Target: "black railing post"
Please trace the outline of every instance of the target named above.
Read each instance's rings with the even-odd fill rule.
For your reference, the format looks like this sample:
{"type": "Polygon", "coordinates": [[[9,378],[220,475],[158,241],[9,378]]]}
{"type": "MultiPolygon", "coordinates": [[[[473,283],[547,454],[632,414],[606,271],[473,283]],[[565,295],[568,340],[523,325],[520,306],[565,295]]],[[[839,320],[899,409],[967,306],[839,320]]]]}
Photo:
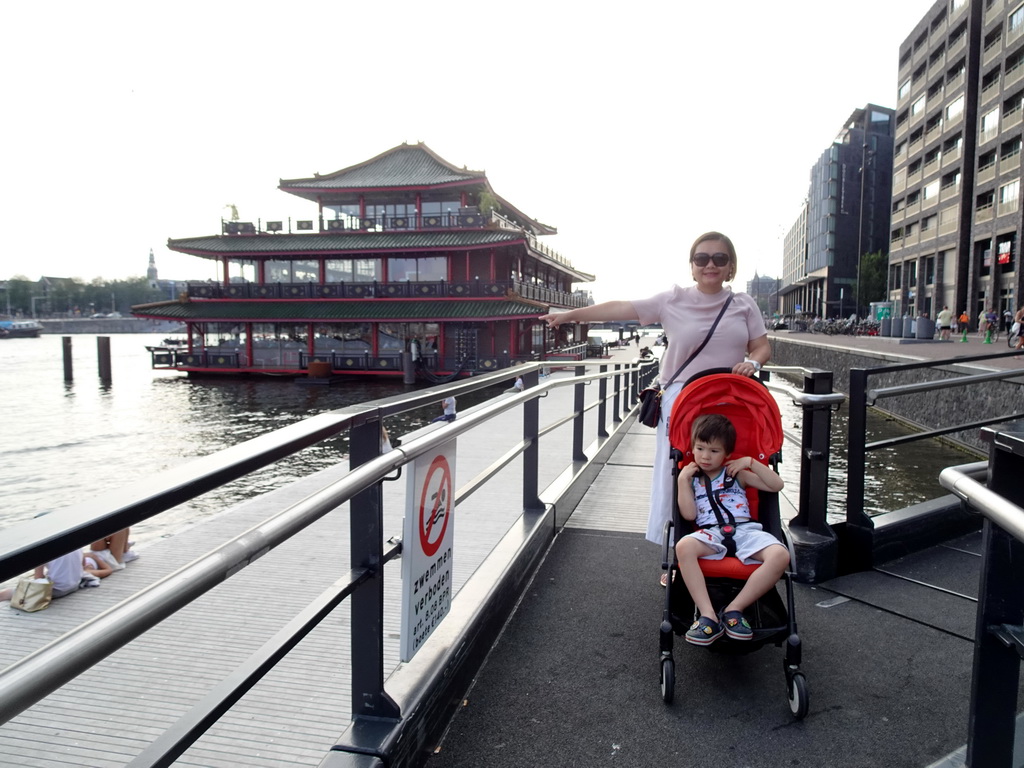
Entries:
{"type": "MultiPolygon", "coordinates": [[[[609,437],[606,421],[607,417],[607,412],[606,403],[608,391],[608,380],[603,377],[599,381],[599,385],[598,389],[599,395],[599,401],[597,415],[598,420],[597,427],[597,435],[600,437],[609,437]]],[[[599,373],[603,374],[607,372],[609,366],[601,364],[598,368],[599,373]]]]}
{"type": "MultiPolygon", "coordinates": [[[[399,707],[384,690],[383,666],[384,662],[383,626],[384,616],[383,529],[382,517],[383,509],[382,485],[378,482],[352,497],[350,504],[350,559],[352,569],[367,569],[371,577],[351,596],[351,693],[353,717],[396,718],[400,716],[399,707]]],[[[375,420],[354,426],[350,429],[350,468],[355,468],[380,455],[381,424],[375,420]]]]}
{"type": "MultiPolygon", "coordinates": [[[[523,482],[523,510],[543,510],[543,504],[539,497],[539,398],[532,398],[524,403],[523,410],[523,440],[527,446],[523,453],[523,466],[522,470],[523,482]]],[[[527,373],[524,377],[524,383],[526,390],[538,385],[539,378],[538,371],[534,370],[527,373]]]]}
{"type": "MultiPolygon", "coordinates": [[[[585,382],[580,382],[574,385],[574,407],[573,436],[573,461],[586,461],[587,457],[583,450],[584,437],[585,401],[585,382]]],[[[574,375],[578,377],[585,375],[586,371],[586,366],[574,366],[574,375]]]]}
{"type": "Polygon", "coordinates": [[[869,371],[865,369],[855,368],[850,370],[850,381],[847,446],[847,489],[846,532],[840,552],[844,570],[867,570],[873,565],[873,522],[864,511],[864,480],[866,468],[866,448],[867,390],[869,371]]]}
{"type": "Polygon", "coordinates": [[[613,422],[620,423],[623,419],[623,414],[621,392],[622,383],[624,377],[619,373],[622,369],[622,365],[617,363],[612,367],[615,372],[613,379],[613,422]]]}
{"type": "MultiPolygon", "coordinates": [[[[804,526],[814,534],[831,535],[831,530],[827,522],[827,498],[830,449],[831,404],[812,404],[803,406],[800,487],[798,514],[791,523],[804,526]]],[[[807,394],[831,394],[833,390],[833,375],[831,371],[809,370],[805,374],[803,391],[807,394]]]]}
{"type": "MultiPolygon", "coordinates": [[[[966,765],[970,768],[1010,768],[1013,764],[1015,725],[1021,657],[1024,647],[1024,594],[1020,587],[1024,572],[1024,543],[987,518],[984,523],[983,554],[975,635],[974,658],[969,712],[966,765]]],[[[1024,468],[1024,435],[999,433],[991,443],[987,487],[1017,506],[1024,506],[1024,486],[1020,481],[1024,468]]]]}

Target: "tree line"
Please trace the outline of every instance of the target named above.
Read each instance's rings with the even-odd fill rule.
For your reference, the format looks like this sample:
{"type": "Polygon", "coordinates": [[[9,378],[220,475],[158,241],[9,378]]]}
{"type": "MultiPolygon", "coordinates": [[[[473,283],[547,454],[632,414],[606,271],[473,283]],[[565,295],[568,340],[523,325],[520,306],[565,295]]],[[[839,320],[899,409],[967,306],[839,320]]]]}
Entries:
{"type": "Polygon", "coordinates": [[[159,280],[154,286],[145,276],[114,280],[98,278],[86,283],[79,278],[43,278],[35,281],[19,275],[0,283],[5,295],[0,297],[0,314],[16,317],[84,317],[115,312],[128,316],[131,306],[172,299],[173,283],[159,280]]]}

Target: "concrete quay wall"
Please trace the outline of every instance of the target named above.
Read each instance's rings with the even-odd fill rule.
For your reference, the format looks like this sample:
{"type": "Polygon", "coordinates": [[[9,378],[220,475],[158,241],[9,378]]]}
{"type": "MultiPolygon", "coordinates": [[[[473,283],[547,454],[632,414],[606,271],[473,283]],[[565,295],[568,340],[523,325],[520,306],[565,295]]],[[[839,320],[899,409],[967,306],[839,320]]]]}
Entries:
{"type": "Polygon", "coordinates": [[[75,334],[112,334],[135,333],[174,333],[183,327],[180,323],[139,318],[86,318],[40,319],[44,334],[70,335],[75,334]]]}
{"type": "MultiPolygon", "coordinates": [[[[1005,358],[997,361],[981,361],[974,363],[944,363],[933,368],[889,373],[870,377],[868,384],[871,389],[944,379],[962,378],[967,375],[1020,368],[1023,376],[1012,379],[979,382],[965,386],[904,395],[879,400],[874,407],[921,429],[938,429],[992,418],[999,415],[1024,412],[1024,362],[1019,358],[1005,358]]],[[[817,343],[811,339],[782,337],[775,334],[769,338],[772,346],[771,365],[815,368],[832,371],[834,389],[849,395],[851,369],[881,367],[898,364],[947,359],[962,355],[1009,351],[1005,348],[971,346],[967,351],[948,342],[924,342],[920,344],[890,344],[891,350],[842,346],[842,342],[817,343]]],[[[987,456],[989,447],[981,441],[978,427],[945,436],[953,442],[987,456]]],[[[883,341],[873,343],[878,346],[886,345],[883,341]]]]}

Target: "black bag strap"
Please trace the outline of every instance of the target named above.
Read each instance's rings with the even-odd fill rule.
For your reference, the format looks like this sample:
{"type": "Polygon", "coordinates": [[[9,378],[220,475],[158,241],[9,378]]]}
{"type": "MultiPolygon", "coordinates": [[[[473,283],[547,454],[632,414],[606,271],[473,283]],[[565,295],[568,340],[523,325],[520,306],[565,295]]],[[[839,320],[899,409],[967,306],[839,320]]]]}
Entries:
{"type": "Polygon", "coordinates": [[[699,354],[709,342],[720,321],[733,298],[734,294],[730,291],[728,296],[702,343],[696,348],[673,375],[664,385],[665,388],[674,381],[679,375],[699,354]]]}

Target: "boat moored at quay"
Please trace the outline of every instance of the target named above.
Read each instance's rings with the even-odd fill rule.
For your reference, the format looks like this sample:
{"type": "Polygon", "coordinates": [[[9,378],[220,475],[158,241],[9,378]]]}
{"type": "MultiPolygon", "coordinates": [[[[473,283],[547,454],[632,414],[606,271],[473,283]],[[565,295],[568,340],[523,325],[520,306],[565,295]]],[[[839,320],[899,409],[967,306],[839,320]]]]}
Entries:
{"type": "Polygon", "coordinates": [[[39,337],[43,329],[42,324],[35,320],[0,320],[0,339],[17,338],[34,338],[39,337]]]}
{"type": "Polygon", "coordinates": [[[555,309],[583,306],[590,300],[586,292],[573,292],[573,284],[594,280],[539,240],[558,231],[528,216],[494,192],[483,172],[457,168],[421,143],[400,145],[367,161],[329,174],[279,182],[279,189],[317,204],[316,218],[282,221],[224,221],[219,235],[168,240],[169,249],[219,262],[222,278],[213,282],[190,282],[176,300],[132,307],[134,316],[185,323],[187,345],[151,349],[153,366],[191,373],[302,374],[328,366],[332,374],[403,375],[408,360],[427,379],[475,374],[537,359],[581,359],[586,353],[586,329],[563,327],[557,335],[536,318],[555,309]]]}

